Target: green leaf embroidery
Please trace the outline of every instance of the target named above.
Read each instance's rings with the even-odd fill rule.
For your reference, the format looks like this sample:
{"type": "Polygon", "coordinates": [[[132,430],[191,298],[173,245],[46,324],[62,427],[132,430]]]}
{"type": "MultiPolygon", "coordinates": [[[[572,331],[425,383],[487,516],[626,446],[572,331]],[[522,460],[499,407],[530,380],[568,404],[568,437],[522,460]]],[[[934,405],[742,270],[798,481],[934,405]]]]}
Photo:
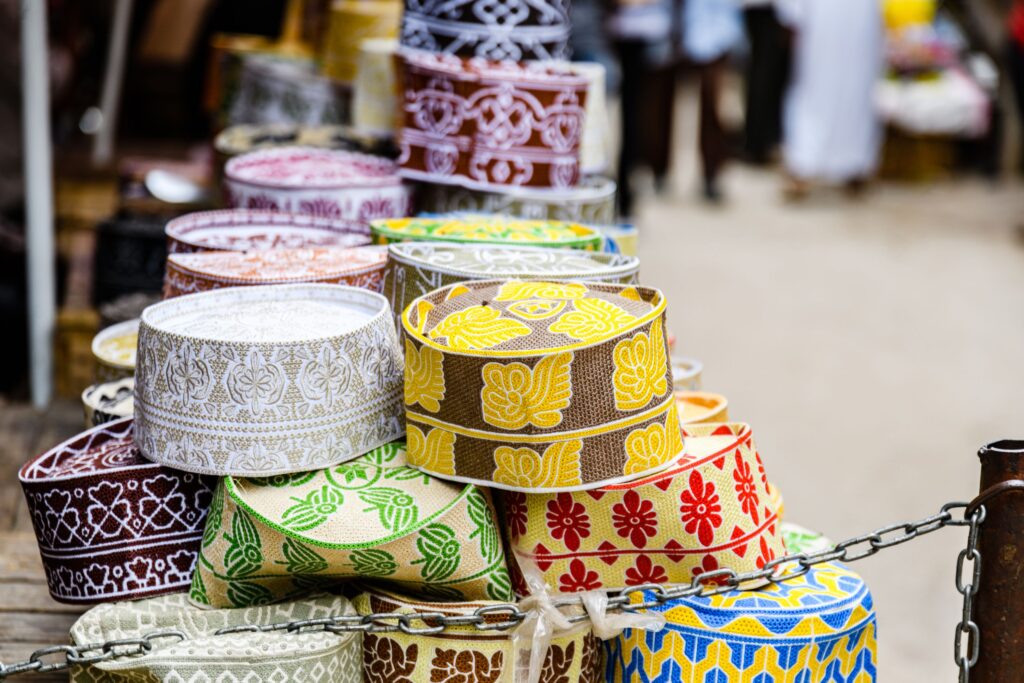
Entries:
{"type": "MultiPolygon", "coordinates": [[[[301,575],[293,577],[292,582],[294,587],[298,593],[318,592],[326,589],[337,581],[334,578],[314,575],[301,575]]],[[[277,600],[283,596],[278,595],[277,600]]]]}
{"type": "Polygon", "coordinates": [[[396,481],[409,481],[418,479],[422,479],[424,485],[429,486],[431,482],[431,477],[425,473],[410,467],[402,466],[400,467],[393,467],[387,468],[384,472],[384,479],[396,481]]]}
{"type": "Polygon", "coordinates": [[[411,564],[423,564],[421,575],[424,581],[429,582],[441,581],[451,576],[459,566],[461,547],[453,530],[448,526],[441,524],[433,524],[424,528],[417,537],[416,544],[422,558],[412,561],[411,564]]]}
{"type": "Polygon", "coordinates": [[[268,486],[277,488],[292,487],[299,486],[308,482],[313,479],[317,472],[315,471],[294,473],[290,474],[280,474],[267,477],[249,478],[248,481],[257,486],[263,487],[268,486]]]}
{"type": "Polygon", "coordinates": [[[480,552],[485,562],[490,563],[498,559],[501,554],[501,547],[497,529],[490,505],[480,489],[475,488],[467,499],[469,515],[475,526],[475,530],[470,534],[469,539],[479,536],[480,552]]]}
{"type": "Polygon", "coordinates": [[[497,566],[490,576],[490,580],[487,584],[485,589],[488,596],[491,600],[500,601],[509,601],[514,598],[511,586],[511,581],[506,567],[502,564],[497,566]]]}
{"type": "Polygon", "coordinates": [[[205,585],[202,579],[201,573],[198,569],[194,572],[190,592],[190,599],[199,604],[206,605],[210,604],[205,585]]]}
{"type": "Polygon", "coordinates": [[[286,509],[282,516],[282,523],[286,528],[297,531],[306,531],[314,528],[325,522],[329,517],[337,512],[344,500],[342,492],[324,484],[320,489],[311,491],[305,498],[291,497],[297,503],[286,509]]]}
{"type": "Polygon", "coordinates": [[[288,537],[282,547],[282,551],[287,561],[277,561],[276,564],[286,565],[286,570],[292,575],[312,574],[323,571],[329,566],[327,560],[308,547],[288,537]]]}
{"type": "Polygon", "coordinates": [[[364,455],[364,459],[378,466],[387,466],[398,458],[406,451],[406,445],[404,441],[394,441],[377,448],[364,455]]]}
{"type": "Polygon", "coordinates": [[[260,584],[244,581],[233,581],[228,584],[227,595],[229,602],[235,607],[245,607],[269,604],[274,601],[274,597],[270,590],[260,584]]]}
{"type": "Polygon", "coordinates": [[[221,529],[224,498],[224,484],[219,484],[216,488],[210,507],[204,530],[202,541],[202,547],[205,548],[216,540],[217,536],[221,529]]]}
{"type": "Polygon", "coordinates": [[[243,577],[259,570],[264,560],[262,552],[260,538],[254,525],[246,513],[238,510],[232,518],[232,529],[230,534],[225,533],[224,537],[230,543],[225,555],[225,561],[226,571],[229,578],[243,577]]]}
{"type": "Polygon", "coordinates": [[[366,512],[377,510],[381,525],[390,531],[397,532],[407,529],[416,523],[418,518],[418,508],[413,497],[406,492],[398,489],[383,487],[362,491],[357,494],[361,500],[371,506],[363,511],[366,512]]]}
{"type": "Polygon", "coordinates": [[[347,490],[355,490],[364,489],[376,483],[381,477],[381,469],[370,462],[360,458],[360,459],[338,465],[327,470],[327,478],[335,486],[347,490]]]}
{"type": "Polygon", "coordinates": [[[365,576],[383,577],[393,574],[398,568],[398,564],[390,553],[377,549],[360,549],[352,552],[349,557],[353,569],[358,575],[365,576]]]}

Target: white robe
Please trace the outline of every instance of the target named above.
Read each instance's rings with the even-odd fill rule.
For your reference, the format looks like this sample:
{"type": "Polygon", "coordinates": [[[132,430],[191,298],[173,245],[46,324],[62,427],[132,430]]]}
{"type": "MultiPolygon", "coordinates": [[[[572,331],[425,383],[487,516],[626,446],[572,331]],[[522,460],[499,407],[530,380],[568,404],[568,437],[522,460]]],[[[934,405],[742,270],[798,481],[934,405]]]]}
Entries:
{"type": "Polygon", "coordinates": [[[883,30],[879,0],[783,0],[778,3],[783,16],[796,32],[792,81],[786,98],[784,120],[784,157],[788,171],[800,178],[839,182],[870,176],[876,168],[882,133],[873,95],[882,71],[884,55],[883,30]]]}

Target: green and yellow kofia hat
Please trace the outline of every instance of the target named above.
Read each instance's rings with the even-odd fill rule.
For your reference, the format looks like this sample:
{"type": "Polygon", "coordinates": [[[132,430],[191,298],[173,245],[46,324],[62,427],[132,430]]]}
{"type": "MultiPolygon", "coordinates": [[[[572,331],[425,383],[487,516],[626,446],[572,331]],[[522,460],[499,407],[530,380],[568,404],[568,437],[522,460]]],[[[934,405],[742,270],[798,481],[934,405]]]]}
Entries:
{"type": "Polygon", "coordinates": [[[419,241],[509,245],[600,250],[602,239],[600,233],[593,229],[579,224],[552,220],[532,220],[490,215],[467,215],[457,217],[430,217],[383,219],[371,221],[371,231],[375,243],[386,244],[394,242],[419,241]]]}
{"type": "Polygon", "coordinates": [[[440,480],[405,465],[404,443],[394,442],[355,460],[322,470],[262,478],[224,478],[214,496],[191,589],[192,602],[217,607],[243,607],[294,598],[344,579],[360,577],[389,581],[406,592],[450,600],[509,600],[512,596],[503,547],[489,493],[475,485],[460,485],[440,480]]]}
{"type": "Polygon", "coordinates": [[[409,465],[443,478],[516,491],[539,492],[584,490],[643,477],[666,468],[683,450],[667,352],[664,296],[656,289],[611,284],[508,280],[453,284],[414,300],[404,312],[405,390],[409,465]]]}

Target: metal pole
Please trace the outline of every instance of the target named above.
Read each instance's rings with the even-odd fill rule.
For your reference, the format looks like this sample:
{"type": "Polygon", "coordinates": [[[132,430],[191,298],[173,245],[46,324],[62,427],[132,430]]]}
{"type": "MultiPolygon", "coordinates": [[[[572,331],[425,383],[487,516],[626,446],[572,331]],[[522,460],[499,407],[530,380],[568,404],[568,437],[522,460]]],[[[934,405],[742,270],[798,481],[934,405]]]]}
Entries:
{"type": "Polygon", "coordinates": [[[45,408],[51,400],[53,375],[53,337],[56,314],[53,192],[52,179],[52,152],[50,130],[49,72],[47,45],[47,9],[45,0],[21,0],[22,18],[21,43],[23,103],[22,112],[24,168],[26,191],[26,251],[27,255],[29,335],[31,362],[30,373],[32,401],[37,408],[45,408]]]}
{"type": "MultiPolygon", "coordinates": [[[[985,683],[1005,683],[1011,681],[1024,681],[1024,496],[1019,493],[994,496],[984,502],[987,514],[978,536],[981,559],[980,588],[975,600],[975,618],[980,634],[980,655],[977,663],[971,671],[971,681],[985,683]]],[[[980,490],[985,491],[999,483],[1024,479],[1024,440],[1002,440],[982,447],[978,454],[982,465],[980,490]]]]}
{"type": "Polygon", "coordinates": [[[99,130],[95,138],[92,153],[93,166],[103,166],[112,159],[114,140],[116,133],[123,78],[125,67],[129,27],[132,5],[132,0],[117,0],[114,11],[108,48],[106,69],[99,108],[101,117],[99,130]]]}

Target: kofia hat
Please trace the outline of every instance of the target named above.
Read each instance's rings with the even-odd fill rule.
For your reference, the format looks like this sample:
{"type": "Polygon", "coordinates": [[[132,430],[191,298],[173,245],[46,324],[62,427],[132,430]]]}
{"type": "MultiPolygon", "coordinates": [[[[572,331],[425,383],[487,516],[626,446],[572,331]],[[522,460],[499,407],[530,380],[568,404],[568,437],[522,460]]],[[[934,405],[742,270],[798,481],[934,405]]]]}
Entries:
{"type": "Polygon", "coordinates": [[[81,604],[138,598],[187,589],[198,552],[214,483],[212,479],[158,465],[145,459],[133,441],[131,417],[89,429],[26,463],[18,473],[37,538],[51,596],[57,601],[81,604]]]}
{"type": "Polygon", "coordinates": [[[225,478],[217,490],[190,596],[195,603],[220,607],[240,607],[292,598],[340,579],[362,577],[389,581],[410,592],[442,599],[511,599],[511,591],[501,538],[488,492],[473,485],[457,485],[434,478],[401,464],[400,444],[391,444],[359,459],[323,470],[255,479],[225,478]]]}
{"type": "Polygon", "coordinates": [[[92,341],[91,349],[96,362],[96,377],[99,382],[109,382],[132,377],[135,370],[139,323],[137,318],[112,325],[99,331],[92,341]]]}
{"type": "Polygon", "coordinates": [[[453,284],[412,301],[403,316],[405,359],[405,398],[410,464],[437,476],[511,490],[535,492],[580,490],[640,478],[664,469],[683,452],[664,332],[665,299],[659,290],[610,284],[507,280],[453,284]]]}
{"type": "MultiPolygon", "coordinates": [[[[433,634],[394,632],[365,634],[363,642],[363,672],[365,683],[455,683],[511,681],[521,661],[510,632],[482,631],[471,625],[450,627],[442,633],[433,634]]],[[[540,677],[542,683],[593,683],[601,679],[602,655],[600,642],[586,626],[552,636],[544,657],[540,677]]],[[[439,614],[447,616],[472,616],[478,609],[499,604],[494,602],[426,602],[402,596],[386,590],[369,588],[353,600],[358,613],[439,614]]],[[[495,614],[491,617],[496,622],[504,620],[504,614],[495,614]]]]}
{"type": "Polygon", "coordinates": [[[164,279],[163,298],[167,299],[186,294],[237,286],[308,283],[339,284],[381,292],[383,285],[384,270],[388,258],[386,249],[379,247],[364,247],[349,249],[325,247],[295,249],[279,249],[245,252],[230,251],[168,255],[164,279]]]}
{"type": "Polygon", "coordinates": [[[169,254],[211,251],[248,251],[274,249],[318,247],[357,247],[369,244],[369,232],[365,223],[324,217],[263,210],[231,209],[187,214],[169,221],[165,228],[169,254]]]}
{"type": "Polygon", "coordinates": [[[385,158],[353,152],[299,147],[282,147],[256,151],[235,157],[226,163],[224,173],[224,190],[228,207],[283,211],[359,221],[408,215],[411,206],[412,190],[399,179],[395,162],[385,158]]]}
{"type": "Polygon", "coordinates": [[[154,304],[144,311],[140,331],[141,354],[136,379],[136,441],[148,458],[184,470],[220,475],[258,476],[310,470],[349,460],[401,436],[402,361],[389,306],[381,295],[362,289],[321,283],[229,288],[189,295],[154,304]]]}
{"type": "Polygon", "coordinates": [[[620,637],[606,642],[608,683],[630,683],[637,680],[670,680],[677,683],[704,683],[708,681],[772,680],[777,681],[851,681],[870,683],[876,680],[876,620],[871,593],[860,577],[842,565],[829,563],[812,567],[806,575],[754,591],[729,591],[709,597],[687,597],[667,602],[650,610],[665,617],[667,624],[659,633],[627,630],[620,637]]]}
{"type": "Polygon", "coordinates": [[[592,228],[572,223],[548,220],[532,220],[489,215],[461,215],[456,217],[446,216],[378,220],[371,223],[371,231],[376,244],[410,241],[419,241],[537,247],[582,249],[597,251],[601,244],[601,235],[592,228]]]}
{"type": "Polygon", "coordinates": [[[166,635],[148,641],[150,647],[136,657],[71,665],[69,678],[77,683],[111,683],[117,681],[164,681],[168,682],[231,681],[302,681],[310,683],[361,683],[362,637],[357,633],[333,633],[325,631],[295,633],[283,630],[260,631],[259,626],[355,614],[352,605],[342,596],[322,595],[280,604],[231,610],[200,609],[188,604],[185,592],[146,600],[117,603],[95,607],[81,616],[71,629],[71,641],[78,647],[115,640],[134,642],[150,633],[163,631],[166,635]],[[218,635],[218,631],[233,628],[240,630],[218,635]]]}
{"type": "Polygon", "coordinates": [[[538,493],[502,493],[513,553],[537,566],[549,587],[564,592],[599,589],[618,589],[650,583],[689,583],[698,572],[729,566],[740,572],[754,571],[785,552],[779,532],[779,521],[749,426],[742,424],[684,426],[685,453],[664,471],[639,480],[580,492],[538,493]]]}
{"type": "Polygon", "coordinates": [[[92,385],[86,388],[81,395],[85,417],[85,426],[89,428],[126,417],[131,417],[133,413],[134,378],[126,378],[110,382],[92,385]]]}
{"type": "Polygon", "coordinates": [[[639,273],[639,259],[627,256],[580,251],[492,245],[486,246],[423,242],[410,242],[389,245],[384,289],[400,329],[402,312],[415,299],[441,287],[470,280],[497,279],[543,280],[547,279],[574,280],[631,284],[636,283],[639,273]]]}

